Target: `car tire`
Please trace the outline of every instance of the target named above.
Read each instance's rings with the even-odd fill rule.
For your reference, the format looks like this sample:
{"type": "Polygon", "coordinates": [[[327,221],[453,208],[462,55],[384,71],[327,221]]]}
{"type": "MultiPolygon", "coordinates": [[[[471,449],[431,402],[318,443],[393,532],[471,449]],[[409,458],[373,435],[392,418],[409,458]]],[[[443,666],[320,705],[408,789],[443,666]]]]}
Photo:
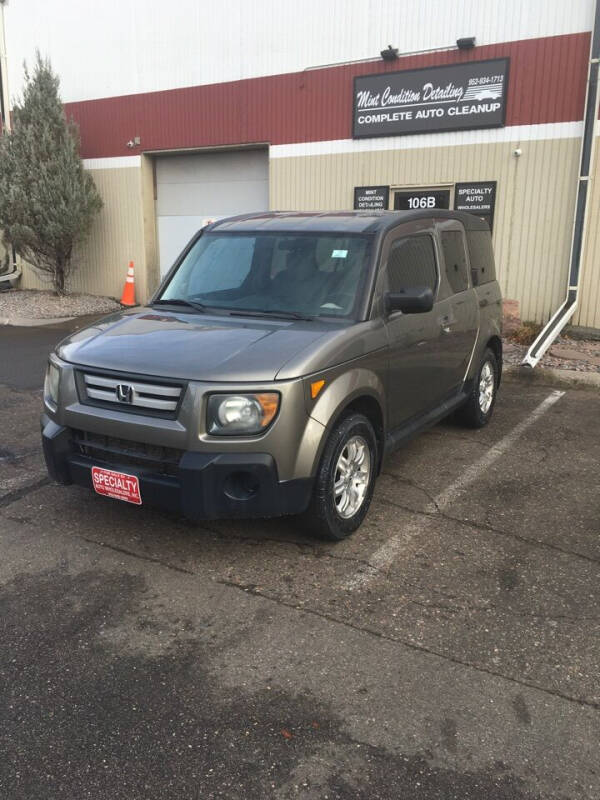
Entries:
{"type": "Polygon", "coordinates": [[[316,476],[312,497],[308,508],[303,517],[304,526],[320,538],[337,541],[349,537],[362,523],[370,506],[376,478],[378,462],[378,448],[374,428],[363,414],[353,413],[340,421],[329,435],[316,476]]]}
{"type": "Polygon", "coordinates": [[[485,351],[474,379],[472,388],[468,400],[457,412],[457,417],[460,422],[468,427],[475,428],[484,427],[490,420],[494,409],[499,379],[499,366],[496,356],[492,350],[488,348],[485,351]]]}

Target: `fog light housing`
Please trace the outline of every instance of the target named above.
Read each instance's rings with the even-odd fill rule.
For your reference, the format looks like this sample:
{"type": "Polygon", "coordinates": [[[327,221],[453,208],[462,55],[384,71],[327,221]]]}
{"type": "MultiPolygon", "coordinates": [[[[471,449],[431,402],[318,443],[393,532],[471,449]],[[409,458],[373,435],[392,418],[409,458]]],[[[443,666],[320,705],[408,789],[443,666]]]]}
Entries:
{"type": "Polygon", "coordinates": [[[245,501],[250,499],[258,493],[259,489],[259,481],[253,474],[247,471],[237,471],[230,474],[224,482],[223,489],[226,495],[231,499],[238,501],[245,501]]]}

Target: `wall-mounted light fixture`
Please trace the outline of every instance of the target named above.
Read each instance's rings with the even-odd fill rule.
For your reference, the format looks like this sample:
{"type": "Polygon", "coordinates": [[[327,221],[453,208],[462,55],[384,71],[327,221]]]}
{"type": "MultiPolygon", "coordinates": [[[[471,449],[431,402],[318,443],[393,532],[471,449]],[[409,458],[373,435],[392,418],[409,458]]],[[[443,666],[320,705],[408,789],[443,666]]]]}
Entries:
{"type": "Polygon", "coordinates": [[[398,48],[393,48],[391,44],[388,47],[380,52],[381,57],[385,61],[393,61],[398,59],[398,48]]]}
{"type": "MultiPolygon", "coordinates": [[[[387,62],[391,62],[407,56],[422,55],[432,53],[447,51],[452,51],[457,47],[462,50],[472,49],[476,43],[476,37],[465,37],[457,40],[455,44],[450,44],[427,49],[408,51],[400,53],[398,48],[395,48],[391,45],[380,52],[380,58],[387,62]]],[[[307,66],[304,70],[305,73],[316,70],[325,68],[374,62],[380,60],[375,57],[358,59],[307,66]]],[[[305,87],[302,82],[300,88],[305,87]]]]}

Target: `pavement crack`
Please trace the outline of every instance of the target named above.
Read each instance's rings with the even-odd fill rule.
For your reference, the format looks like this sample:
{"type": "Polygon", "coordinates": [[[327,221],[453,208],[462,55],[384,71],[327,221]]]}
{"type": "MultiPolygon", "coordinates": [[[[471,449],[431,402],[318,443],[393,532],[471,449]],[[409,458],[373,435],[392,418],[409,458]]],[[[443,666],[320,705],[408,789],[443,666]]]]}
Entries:
{"type": "MultiPolygon", "coordinates": [[[[428,490],[412,479],[386,471],[381,473],[383,475],[390,478],[398,483],[408,485],[422,493],[439,512],[440,510],[434,495],[428,490]]],[[[398,507],[404,508],[402,505],[398,507]]],[[[386,501],[391,503],[393,501],[386,501]]],[[[420,513],[419,511],[414,513],[420,513]]]]}
{"type": "Polygon", "coordinates": [[[7,449],[0,450],[0,462],[5,463],[12,464],[16,461],[32,455],[39,454],[39,447],[35,446],[16,453],[7,449]]]}
{"type": "Polygon", "coordinates": [[[268,536],[255,536],[238,534],[231,532],[224,534],[220,531],[207,525],[202,520],[201,529],[213,535],[221,541],[233,541],[252,544],[273,543],[281,545],[290,545],[296,547],[302,555],[315,555],[317,558],[316,549],[316,545],[309,542],[304,542],[291,539],[268,536]]]}
{"type": "Polygon", "coordinates": [[[308,614],[376,638],[398,644],[417,652],[441,659],[450,663],[521,686],[538,691],[553,697],[600,712],[600,702],[589,700],[542,686],[533,682],[517,678],[432,649],[398,637],[391,636],[375,629],[358,625],[326,612],[296,604],[268,594],[258,589],[255,584],[241,584],[231,580],[221,578],[214,579],[216,583],[244,592],[295,611],[308,614]]]}
{"type": "Polygon", "coordinates": [[[411,604],[417,605],[423,608],[437,610],[447,611],[453,614],[468,609],[465,605],[465,607],[432,602],[420,601],[405,595],[404,599],[411,604]]]}
{"type": "Polygon", "coordinates": [[[50,484],[52,480],[47,476],[35,481],[27,484],[5,494],[0,497],[0,508],[5,507],[22,498],[28,494],[50,484]]]}
{"type": "Polygon", "coordinates": [[[316,558],[326,558],[364,566],[369,568],[376,569],[368,559],[351,556],[340,555],[329,551],[324,551],[311,554],[316,558]]]}
{"type": "Polygon", "coordinates": [[[281,545],[290,545],[296,547],[302,556],[318,559],[325,558],[370,567],[372,566],[368,560],[356,556],[342,555],[328,550],[320,549],[317,543],[304,542],[285,538],[257,536],[248,536],[240,534],[228,533],[224,535],[217,530],[202,524],[202,529],[210,533],[223,541],[235,541],[243,543],[249,543],[258,545],[266,542],[281,545]]]}
{"type": "Polygon", "coordinates": [[[127,555],[140,560],[157,564],[170,570],[189,575],[194,576],[198,574],[192,570],[172,564],[161,559],[152,556],[141,554],[126,548],[82,536],[78,536],[78,538],[90,544],[96,545],[109,550],[122,554],[127,555]]]}
{"type": "Polygon", "coordinates": [[[465,603],[447,604],[432,602],[418,600],[405,594],[402,598],[407,602],[427,609],[448,611],[454,614],[462,612],[474,613],[481,612],[490,612],[517,617],[539,619],[554,622],[596,622],[600,621],[600,616],[585,616],[587,615],[576,616],[565,614],[546,614],[538,612],[528,612],[520,611],[507,607],[502,607],[494,604],[476,605],[465,603]]]}
{"type": "Polygon", "coordinates": [[[545,620],[552,622],[572,622],[576,623],[581,622],[600,622],[600,616],[595,616],[579,615],[575,616],[566,614],[547,614],[536,612],[531,612],[519,611],[509,608],[504,608],[491,604],[480,608],[464,606],[466,610],[472,610],[493,611],[499,613],[504,613],[516,617],[531,618],[545,620]]]}
{"type": "Polygon", "coordinates": [[[385,498],[379,497],[378,501],[410,513],[425,517],[431,520],[439,517],[462,526],[497,534],[511,538],[529,546],[547,549],[572,557],[584,560],[595,565],[600,565],[600,559],[580,552],[563,548],[558,545],[527,537],[514,532],[505,530],[489,524],[489,523],[455,517],[441,510],[430,512],[409,507],[385,498]]]}
{"type": "Polygon", "coordinates": [[[429,436],[434,436],[440,440],[445,440],[449,438],[458,441],[463,441],[477,445],[484,449],[489,449],[489,442],[484,441],[474,437],[473,436],[463,435],[455,431],[452,431],[447,428],[445,428],[441,430],[432,429],[428,433],[429,436]]]}
{"type": "MultiPolygon", "coordinates": [[[[308,614],[376,638],[401,645],[416,652],[426,654],[474,671],[542,692],[551,696],[585,707],[600,711],[600,702],[591,701],[542,686],[538,684],[511,676],[435,650],[399,637],[395,637],[369,627],[359,625],[329,613],[291,602],[262,591],[254,584],[245,584],[224,578],[213,578],[214,582],[249,594],[295,611],[308,614]]],[[[186,568],[174,565],[154,557],[137,553],[128,549],[82,536],[78,536],[87,543],[98,546],[144,561],[153,563],[173,571],[198,578],[198,573],[186,568]]]]}

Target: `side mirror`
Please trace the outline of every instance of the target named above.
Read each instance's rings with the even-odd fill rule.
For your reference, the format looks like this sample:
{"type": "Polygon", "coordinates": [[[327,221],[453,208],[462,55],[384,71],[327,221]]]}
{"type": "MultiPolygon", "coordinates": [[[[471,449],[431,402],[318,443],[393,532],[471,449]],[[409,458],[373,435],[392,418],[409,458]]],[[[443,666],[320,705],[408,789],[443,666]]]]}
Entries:
{"type": "Polygon", "coordinates": [[[400,292],[388,292],[385,297],[385,305],[387,313],[398,311],[407,314],[429,312],[433,307],[434,298],[431,288],[427,287],[415,287],[405,289],[400,292]]]}

